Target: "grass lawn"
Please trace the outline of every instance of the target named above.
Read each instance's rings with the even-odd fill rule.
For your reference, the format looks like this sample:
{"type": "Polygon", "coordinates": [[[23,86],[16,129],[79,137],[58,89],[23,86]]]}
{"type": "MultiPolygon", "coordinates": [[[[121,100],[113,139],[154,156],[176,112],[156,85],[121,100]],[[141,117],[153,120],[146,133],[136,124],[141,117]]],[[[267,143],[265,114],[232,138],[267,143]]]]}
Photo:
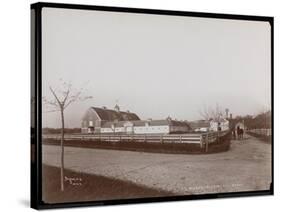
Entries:
{"type": "Polygon", "coordinates": [[[59,168],[46,165],[42,165],[42,181],[43,186],[42,190],[43,196],[43,201],[46,203],[78,202],[85,201],[111,200],[116,199],[126,199],[139,198],[169,196],[173,195],[173,193],[154,189],[138,185],[133,183],[101,176],[74,172],[69,170],[65,170],[65,190],[62,192],[60,189],[60,170],[59,168]]]}

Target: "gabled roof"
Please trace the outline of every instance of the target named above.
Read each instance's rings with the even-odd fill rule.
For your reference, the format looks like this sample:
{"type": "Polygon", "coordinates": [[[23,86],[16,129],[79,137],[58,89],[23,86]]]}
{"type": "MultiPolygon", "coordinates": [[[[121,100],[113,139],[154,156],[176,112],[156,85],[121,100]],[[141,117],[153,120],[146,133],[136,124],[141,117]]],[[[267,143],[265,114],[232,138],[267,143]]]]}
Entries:
{"type": "Polygon", "coordinates": [[[189,122],[189,123],[190,126],[193,130],[202,128],[206,128],[210,127],[210,123],[211,122],[207,121],[199,120],[201,121],[197,121],[189,122]]]}
{"type": "Polygon", "coordinates": [[[127,121],[136,120],[140,120],[140,118],[134,113],[126,112],[122,111],[118,112],[114,110],[107,109],[95,107],[91,107],[98,115],[101,119],[101,120],[112,121],[116,120],[121,121],[127,121]]]}
{"type": "Polygon", "coordinates": [[[181,121],[171,120],[169,121],[171,126],[186,126],[190,128],[192,127],[189,125],[190,124],[184,121],[181,121]]]}

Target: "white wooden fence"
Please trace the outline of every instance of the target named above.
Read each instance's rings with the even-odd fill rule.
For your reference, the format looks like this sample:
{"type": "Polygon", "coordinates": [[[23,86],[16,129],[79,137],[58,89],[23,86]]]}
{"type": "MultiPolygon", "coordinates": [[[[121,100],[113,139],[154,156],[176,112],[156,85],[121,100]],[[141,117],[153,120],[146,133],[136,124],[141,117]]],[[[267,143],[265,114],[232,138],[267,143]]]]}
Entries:
{"type": "MultiPolygon", "coordinates": [[[[224,131],[220,132],[197,133],[179,134],[124,134],[95,134],[65,134],[65,140],[91,141],[118,142],[126,141],[139,142],[162,143],[179,143],[196,144],[200,144],[201,148],[205,143],[209,144],[213,142],[218,138],[225,135],[229,131],[224,131]]],[[[42,139],[49,139],[60,140],[61,138],[60,134],[44,134],[42,139]]]]}
{"type": "Polygon", "coordinates": [[[272,134],[272,129],[252,129],[247,131],[250,132],[260,135],[271,136],[272,134]]]}

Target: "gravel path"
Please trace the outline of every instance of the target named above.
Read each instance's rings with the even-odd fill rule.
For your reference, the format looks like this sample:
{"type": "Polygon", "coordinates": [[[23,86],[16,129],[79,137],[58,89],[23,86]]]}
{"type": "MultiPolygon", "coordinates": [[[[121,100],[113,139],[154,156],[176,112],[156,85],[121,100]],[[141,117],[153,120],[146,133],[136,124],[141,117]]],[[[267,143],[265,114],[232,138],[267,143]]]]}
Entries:
{"type": "MultiPolygon", "coordinates": [[[[243,141],[232,141],[231,147],[228,152],[213,154],[199,155],[177,154],[165,154],[136,152],[113,150],[91,149],[71,147],[65,147],[65,167],[75,171],[106,176],[123,180],[127,180],[135,183],[153,188],[157,188],[176,193],[180,195],[193,194],[241,191],[260,190],[269,189],[271,181],[271,145],[258,140],[248,135],[243,141]]],[[[54,166],[59,166],[60,160],[60,146],[43,145],[43,163],[54,166]]]]}

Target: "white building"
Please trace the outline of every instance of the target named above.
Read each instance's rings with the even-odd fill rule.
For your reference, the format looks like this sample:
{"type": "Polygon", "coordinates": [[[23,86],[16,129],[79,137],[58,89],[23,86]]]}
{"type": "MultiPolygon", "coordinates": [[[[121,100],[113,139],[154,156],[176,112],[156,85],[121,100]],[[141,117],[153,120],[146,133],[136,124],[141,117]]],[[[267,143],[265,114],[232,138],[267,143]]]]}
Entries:
{"type": "Polygon", "coordinates": [[[119,105],[116,105],[114,110],[103,108],[99,108],[93,107],[89,108],[82,119],[81,133],[115,133],[138,134],[159,134],[180,133],[189,132],[191,129],[188,123],[183,121],[179,121],[173,120],[169,118],[161,120],[140,120],[138,116],[133,113],[120,111],[119,105]]]}
{"type": "Polygon", "coordinates": [[[218,131],[220,128],[220,131],[224,131],[229,130],[229,121],[223,118],[222,117],[219,121],[217,120],[211,120],[210,123],[210,131],[218,131]]]}
{"type": "Polygon", "coordinates": [[[190,129],[187,123],[173,120],[150,120],[146,121],[140,120],[138,121],[129,121],[111,122],[107,122],[103,124],[101,129],[101,133],[118,133],[137,134],[162,134],[177,133],[188,132],[190,129]]]}

